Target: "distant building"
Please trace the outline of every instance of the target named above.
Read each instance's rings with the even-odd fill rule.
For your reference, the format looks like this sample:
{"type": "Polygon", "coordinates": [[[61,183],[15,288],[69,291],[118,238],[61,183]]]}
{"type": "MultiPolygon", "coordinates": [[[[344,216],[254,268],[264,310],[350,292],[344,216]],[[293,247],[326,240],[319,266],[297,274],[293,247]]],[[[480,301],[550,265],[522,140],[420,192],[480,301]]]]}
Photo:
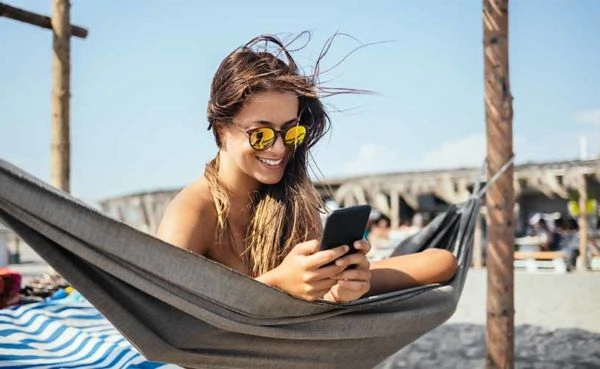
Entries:
{"type": "MultiPolygon", "coordinates": [[[[359,204],[368,203],[392,219],[392,225],[397,226],[403,219],[409,219],[416,213],[437,213],[445,210],[448,205],[460,203],[467,200],[477,185],[483,186],[481,168],[461,168],[458,169],[404,172],[328,179],[314,183],[324,199],[332,200],[344,207],[359,204]]],[[[558,213],[565,216],[578,207],[572,205],[578,201],[581,190],[585,192],[592,218],[597,218],[596,202],[600,193],[600,159],[521,164],[514,167],[514,180],[516,211],[516,227],[524,227],[530,217],[536,213],[558,213]]]]}

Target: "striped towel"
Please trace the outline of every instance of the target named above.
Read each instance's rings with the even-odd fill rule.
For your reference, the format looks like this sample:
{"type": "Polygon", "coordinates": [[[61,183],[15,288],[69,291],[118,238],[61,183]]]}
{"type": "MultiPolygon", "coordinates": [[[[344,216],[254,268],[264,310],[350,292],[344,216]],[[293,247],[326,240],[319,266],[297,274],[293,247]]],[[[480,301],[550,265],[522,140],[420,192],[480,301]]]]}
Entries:
{"type": "Polygon", "coordinates": [[[167,364],[147,361],[99,312],[86,301],[78,302],[71,299],[61,299],[0,310],[0,368],[107,368],[172,369],[180,367],[167,364]]]}

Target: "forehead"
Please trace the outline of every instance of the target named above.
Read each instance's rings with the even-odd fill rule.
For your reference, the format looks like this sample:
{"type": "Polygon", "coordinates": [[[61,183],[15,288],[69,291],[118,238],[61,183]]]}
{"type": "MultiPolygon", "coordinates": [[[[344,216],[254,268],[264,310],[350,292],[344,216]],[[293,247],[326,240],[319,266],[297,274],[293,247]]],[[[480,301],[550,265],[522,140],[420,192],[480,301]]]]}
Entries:
{"type": "Polygon", "coordinates": [[[236,116],[236,120],[245,125],[260,124],[279,127],[296,118],[298,113],[298,98],[293,92],[266,91],[253,94],[246,102],[236,116]]]}

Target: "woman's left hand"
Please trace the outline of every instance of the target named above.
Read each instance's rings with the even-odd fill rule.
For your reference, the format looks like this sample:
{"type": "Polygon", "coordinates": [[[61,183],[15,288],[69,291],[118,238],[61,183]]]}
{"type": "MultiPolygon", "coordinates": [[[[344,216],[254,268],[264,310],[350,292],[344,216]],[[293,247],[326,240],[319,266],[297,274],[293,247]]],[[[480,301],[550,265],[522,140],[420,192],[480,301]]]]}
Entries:
{"type": "Polygon", "coordinates": [[[367,240],[360,240],[353,243],[358,252],[341,257],[334,262],[339,266],[346,268],[333,278],[337,280],[337,284],[334,285],[324,297],[326,300],[339,303],[352,301],[358,299],[368,292],[370,288],[370,278],[371,280],[370,263],[366,256],[371,247],[367,240]],[[355,267],[349,268],[351,266],[355,267]]]}

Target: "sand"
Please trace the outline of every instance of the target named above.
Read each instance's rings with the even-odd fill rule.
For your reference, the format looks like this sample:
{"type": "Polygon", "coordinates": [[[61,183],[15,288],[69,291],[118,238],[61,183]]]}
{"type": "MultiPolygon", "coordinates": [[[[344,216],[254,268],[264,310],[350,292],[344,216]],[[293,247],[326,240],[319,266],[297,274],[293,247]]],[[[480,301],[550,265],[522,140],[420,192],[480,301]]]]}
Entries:
{"type": "MultiPolygon", "coordinates": [[[[516,272],[514,283],[515,315],[515,325],[522,325],[526,324],[543,327],[547,329],[562,328],[577,328],[600,334],[600,272],[576,272],[561,274],[535,274],[524,272],[516,272]]],[[[485,324],[486,312],[487,274],[485,270],[470,270],[457,310],[448,322],[465,323],[485,324]]]]}
{"type": "MultiPolygon", "coordinates": [[[[515,275],[515,368],[554,369],[600,368],[600,272],[575,272],[567,274],[535,274],[518,271],[515,275]]],[[[387,360],[378,369],[422,368],[451,369],[485,368],[485,342],[486,294],[487,279],[486,270],[471,270],[456,312],[446,323],[422,337],[387,360]]]]}

